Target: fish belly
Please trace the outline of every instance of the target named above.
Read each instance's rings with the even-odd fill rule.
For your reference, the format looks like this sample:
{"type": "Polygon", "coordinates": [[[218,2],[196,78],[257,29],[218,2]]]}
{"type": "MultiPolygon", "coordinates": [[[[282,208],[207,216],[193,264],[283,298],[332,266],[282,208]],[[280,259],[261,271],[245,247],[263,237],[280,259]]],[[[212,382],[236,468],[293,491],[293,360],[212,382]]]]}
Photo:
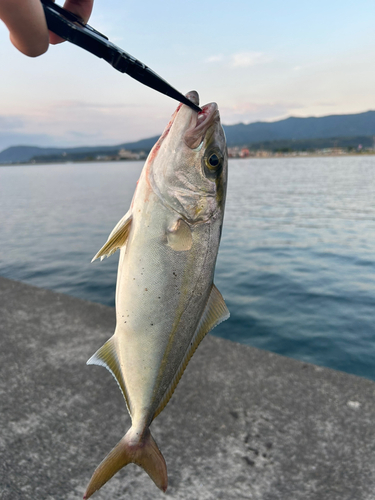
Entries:
{"type": "Polygon", "coordinates": [[[164,205],[150,189],[145,202],[144,197],[134,203],[132,227],[126,247],[121,250],[116,296],[116,312],[117,324],[115,334],[120,365],[126,388],[129,410],[133,419],[150,422],[179,367],[194,334],[208,298],[212,284],[214,268],[219,240],[219,232],[208,223],[194,225],[192,229],[192,244],[190,250],[176,251],[168,245],[168,231],[175,225],[179,215],[164,205]]]}

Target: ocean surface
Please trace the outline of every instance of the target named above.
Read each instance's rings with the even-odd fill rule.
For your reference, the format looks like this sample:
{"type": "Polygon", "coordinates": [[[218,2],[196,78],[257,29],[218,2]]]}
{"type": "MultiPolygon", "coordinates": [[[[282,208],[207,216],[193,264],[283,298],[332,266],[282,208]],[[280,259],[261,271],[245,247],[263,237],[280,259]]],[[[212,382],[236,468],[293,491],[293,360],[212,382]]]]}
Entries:
{"type": "MultiPolygon", "coordinates": [[[[216,284],[223,294],[231,313],[231,318],[214,329],[213,334],[295,358],[375,379],[375,156],[230,160],[227,204],[223,235],[216,270],[216,284]]],[[[118,256],[90,264],[92,258],[105,241],[110,231],[128,209],[142,166],[139,162],[52,165],[0,167],[0,275],[89,300],[113,306],[118,256]]]]}

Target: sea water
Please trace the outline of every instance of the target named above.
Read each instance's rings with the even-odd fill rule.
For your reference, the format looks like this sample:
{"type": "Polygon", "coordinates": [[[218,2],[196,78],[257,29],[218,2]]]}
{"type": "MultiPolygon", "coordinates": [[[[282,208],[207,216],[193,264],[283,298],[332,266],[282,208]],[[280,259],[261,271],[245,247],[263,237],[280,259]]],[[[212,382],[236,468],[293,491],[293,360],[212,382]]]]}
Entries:
{"type": "MultiPolygon", "coordinates": [[[[232,316],[213,331],[215,335],[317,364],[375,379],[375,156],[356,156],[319,158],[285,158],[234,160],[229,161],[228,193],[223,234],[217,265],[215,281],[227,303],[232,316]]],[[[56,165],[11,166],[0,167],[0,275],[100,303],[113,306],[118,256],[90,263],[91,259],[106,240],[110,231],[128,209],[142,165],[139,161],[56,165]]]]}

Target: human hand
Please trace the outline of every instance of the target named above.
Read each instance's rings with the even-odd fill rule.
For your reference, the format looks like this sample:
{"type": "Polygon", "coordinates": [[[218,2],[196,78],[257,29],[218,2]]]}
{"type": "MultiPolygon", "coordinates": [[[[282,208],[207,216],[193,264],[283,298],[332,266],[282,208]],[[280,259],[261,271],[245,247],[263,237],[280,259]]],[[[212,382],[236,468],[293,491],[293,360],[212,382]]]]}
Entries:
{"type": "MultiPolygon", "coordinates": [[[[5,24],[9,30],[10,34],[10,39],[14,46],[24,54],[33,57],[39,56],[47,51],[49,43],[54,44],[60,43],[64,40],[56,34],[49,32],[47,26],[42,5],[40,0],[0,0],[0,18],[5,24]]],[[[94,0],[65,0],[64,8],[81,17],[87,23],[91,13],[94,0]]]]}

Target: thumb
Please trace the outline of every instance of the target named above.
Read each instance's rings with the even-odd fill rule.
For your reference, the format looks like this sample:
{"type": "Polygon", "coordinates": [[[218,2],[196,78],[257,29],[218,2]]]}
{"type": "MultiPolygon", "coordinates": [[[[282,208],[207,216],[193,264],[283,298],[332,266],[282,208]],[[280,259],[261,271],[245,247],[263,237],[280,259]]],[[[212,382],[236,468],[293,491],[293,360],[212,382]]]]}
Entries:
{"type": "Polygon", "coordinates": [[[48,31],[42,5],[39,0],[0,0],[0,19],[5,23],[10,33],[10,40],[16,48],[24,54],[31,57],[35,57],[40,55],[47,51],[49,43],[48,31]]]}
{"type": "MultiPolygon", "coordinates": [[[[93,0],[66,0],[64,5],[64,9],[68,10],[78,16],[82,19],[84,23],[87,23],[92,11],[93,5],[93,0]]],[[[54,33],[50,32],[50,44],[56,44],[60,43],[65,40],[54,33]]]]}

